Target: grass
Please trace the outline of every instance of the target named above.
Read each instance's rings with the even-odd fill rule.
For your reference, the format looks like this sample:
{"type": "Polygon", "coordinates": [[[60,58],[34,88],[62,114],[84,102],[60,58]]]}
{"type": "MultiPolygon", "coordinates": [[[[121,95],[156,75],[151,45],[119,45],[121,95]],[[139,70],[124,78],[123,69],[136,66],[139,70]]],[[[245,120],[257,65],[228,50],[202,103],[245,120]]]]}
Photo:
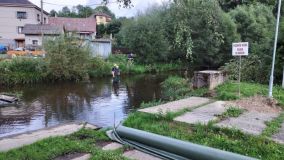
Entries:
{"type": "MultiPolygon", "coordinates": [[[[238,94],[238,87],[239,87],[237,83],[229,82],[225,84],[218,87],[217,87],[216,91],[218,96],[216,98],[220,100],[234,100],[239,99],[238,94]]],[[[267,96],[268,94],[268,85],[265,85],[253,83],[248,83],[242,82],[240,87],[241,89],[241,98],[246,97],[257,95],[267,96]]],[[[284,89],[279,86],[274,86],[273,91],[273,96],[278,102],[281,106],[284,106],[284,89]]]]}
{"type": "Polygon", "coordinates": [[[121,150],[115,151],[102,151],[99,147],[94,145],[97,141],[105,141],[109,140],[106,135],[104,130],[97,131],[91,130],[83,129],[69,136],[62,137],[58,137],[50,138],[42,140],[30,145],[21,148],[8,151],[9,152],[0,153],[0,159],[7,160],[21,160],[25,159],[34,160],[48,160],[53,159],[59,156],[72,153],[90,153],[92,156],[91,160],[121,160],[126,159],[121,155],[122,151],[121,150]]]}
{"type": "Polygon", "coordinates": [[[218,117],[221,119],[225,119],[231,117],[237,117],[241,115],[245,110],[237,107],[230,106],[226,111],[226,112],[223,113],[223,114],[218,117]]]}
{"type": "Polygon", "coordinates": [[[274,134],[278,132],[281,127],[281,126],[284,121],[284,112],[282,112],[279,116],[274,119],[273,120],[266,123],[267,127],[265,129],[262,133],[263,136],[270,137],[274,134]]]}
{"type": "Polygon", "coordinates": [[[215,127],[210,123],[209,125],[189,125],[185,123],[175,122],[165,117],[160,116],[152,115],[145,113],[135,112],[137,113],[132,113],[124,123],[124,125],[130,127],[154,133],[174,138],[199,144],[208,146],[249,156],[262,159],[275,160],[280,159],[284,159],[284,145],[281,145],[274,142],[261,136],[254,136],[245,134],[237,130],[227,129],[223,129],[215,127]]]}

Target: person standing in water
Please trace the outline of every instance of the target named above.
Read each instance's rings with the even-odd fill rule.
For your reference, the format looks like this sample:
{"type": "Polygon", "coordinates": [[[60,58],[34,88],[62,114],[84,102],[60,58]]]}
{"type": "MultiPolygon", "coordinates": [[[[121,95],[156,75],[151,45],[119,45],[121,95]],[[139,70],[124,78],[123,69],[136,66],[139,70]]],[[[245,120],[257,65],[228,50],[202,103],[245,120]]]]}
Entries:
{"type": "Polygon", "coordinates": [[[118,83],[120,80],[120,73],[119,66],[116,64],[115,63],[112,69],[113,82],[116,83],[118,83]]]}

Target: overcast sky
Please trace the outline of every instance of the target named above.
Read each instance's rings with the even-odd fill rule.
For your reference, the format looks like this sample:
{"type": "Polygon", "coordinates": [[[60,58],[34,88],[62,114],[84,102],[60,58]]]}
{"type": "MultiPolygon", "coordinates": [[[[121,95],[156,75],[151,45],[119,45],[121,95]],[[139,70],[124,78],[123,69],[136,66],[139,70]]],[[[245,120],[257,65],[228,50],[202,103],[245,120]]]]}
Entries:
{"type": "MultiPolygon", "coordinates": [[[[130,8],[131,9],[119,8],[119,5],[116,3],[112,3],[107,5],[110,9],[117,17],[121,17],[124,16],[129,17],[133,16],[139,11],[143,11],[150,6],[154,4],[160,4],[164,1],[167,1],[165,0],[132,0],[134,7],[130,8]]],[[[44,0],[44,10],[48,11],[48,12],[53,9],[57,11],[61,9],[62,7],[67,6],[70,8],[79,4],[84,5],[99,4],[101,3],[101,0],[44,0]],[[48,4],[48,3],[52,3],[52,4],[48,4]],[[51,5],[53,4],[57,4],[55,5],[51,5]]],[[[39,6],[40,8],[40,0],[29,0],[33,3],[39,6]]],[[[110,2],[113,2],[117,0],[115,0],[110,0],[110,2]]],[[[97,7],[94,5],[93,8],[97,7]]]]}

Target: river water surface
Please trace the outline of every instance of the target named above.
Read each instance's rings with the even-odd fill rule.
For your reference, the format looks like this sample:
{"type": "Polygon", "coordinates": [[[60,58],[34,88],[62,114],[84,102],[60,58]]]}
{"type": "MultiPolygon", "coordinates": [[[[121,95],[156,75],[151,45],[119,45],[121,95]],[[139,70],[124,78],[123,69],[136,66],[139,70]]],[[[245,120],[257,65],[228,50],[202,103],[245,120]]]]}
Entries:
{"type": "Polygon", "coordinates": [[[169,74],[148,74],[144,75],[139,75],[123,77],[122,76],[120,84],[112,84],[112,78],[98,78],[94,79],[90,82],[82,83],[71,83],[41,84],[11,88],[0,88],[0,92],[20,92],[22,95],[21,101],[19,105],[0,106],[0,137],[34,130],[70,122],[79,121],[86,121],[101,127],[106,127],[113,126],[114,122],[117,123],[126,118],[129,113],[136,108],[139,107],[142,102],[147,102],[161,98],[161,92],[160,83],[166,79],[169,74]]]}

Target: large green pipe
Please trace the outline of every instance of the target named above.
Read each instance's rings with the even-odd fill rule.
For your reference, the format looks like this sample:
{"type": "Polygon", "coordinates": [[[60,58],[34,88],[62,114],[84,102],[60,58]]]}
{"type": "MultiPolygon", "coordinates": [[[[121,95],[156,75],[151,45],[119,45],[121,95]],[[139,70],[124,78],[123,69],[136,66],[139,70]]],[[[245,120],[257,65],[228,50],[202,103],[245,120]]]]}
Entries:
{"type": "Polygon", "coordinates": [[[253,158],[249,157],[238,154],[225,151],[196,144],[175,139],[155,134],[135,129],[122,126],[118,126],[115,130],[116,134],[123,140],[135,142],[142,144],[145,146],[150,146],[148,147],[154,148],[167,152],[183,157],[187,159],[200,160],[256,160],[253,158]]]}

